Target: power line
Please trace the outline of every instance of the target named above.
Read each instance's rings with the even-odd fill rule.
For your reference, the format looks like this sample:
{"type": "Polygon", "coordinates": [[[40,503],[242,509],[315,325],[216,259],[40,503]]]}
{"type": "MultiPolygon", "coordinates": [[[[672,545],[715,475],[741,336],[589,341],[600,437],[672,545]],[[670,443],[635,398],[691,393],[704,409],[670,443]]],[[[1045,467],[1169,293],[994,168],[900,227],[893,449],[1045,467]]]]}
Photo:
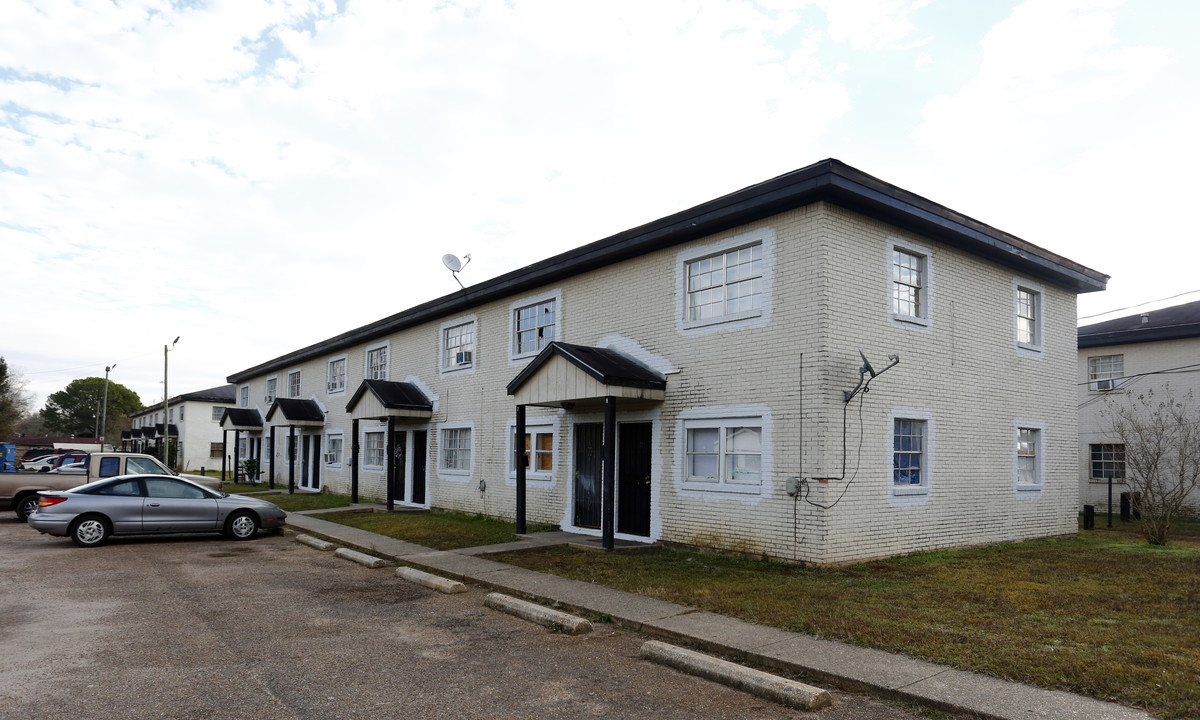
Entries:
{"type": "Polygon", "coordinates": [[[1147,305],[1174,299],[1188,295],[1200,292],[1200,290],[1193,290],[1174,295],[1169,297],[1148,301],[1131,306],[1085,316],[1080,316],[1077,320],[1084,320],[1127,310],[1135,309],[1147,305]]]}

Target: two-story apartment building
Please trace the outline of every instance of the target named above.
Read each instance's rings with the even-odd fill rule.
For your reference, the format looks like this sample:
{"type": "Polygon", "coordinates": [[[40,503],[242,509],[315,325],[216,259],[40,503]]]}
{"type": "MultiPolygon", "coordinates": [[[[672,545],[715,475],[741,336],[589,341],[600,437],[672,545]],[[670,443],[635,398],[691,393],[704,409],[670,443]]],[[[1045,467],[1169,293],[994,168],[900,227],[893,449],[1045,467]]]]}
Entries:
{"type": "MultiPolygon", "coordinates": [[[[235,406],[235,391],[232,385],[220,386],[174,396],[167,401],[167,431],[172,441],[176,442],[176,465],[182,470],[196,473],[201,467],[217,468],[221,467],[223,431],[220,423],[225,409],[235,406]]],[[[127,450],[142,451],[153,447],[163,439],[163,406],[160,402],[130,415],[132,429],[122,432],[122,447],[127,450]]]]}
{"type": "Polygon", "coordinates": [[[243,455],[258,456],[277,482],[350,492],[400,505],[452,509],[554,524],[579,533],[711,547],[806,562],[833,563],[930,549],[1073,533],[1078,505],[1076,412],[1074,399],[1076,294],[1104,289],[1107,276],[843,164],[826,160],[461,290],[230,375],[239,407],[224,422],[238,433],[243,455]]]}
{"type": "MultiPolygon", "coordinates": [[[[1081,504],[1090,504],[1107,511],[1110,479],[1115,507],[1121,493],[1130,490],[1126,484],[1125,447],[1113,431],[1105,411],[1109,402],[1126,403],[1130,397],[1152,391],[1160,398],[1171,396],[1182,400],[1191,392],[1193,405],[1200,402],[1200,300],[1172,307],[1147,311],[1084,326],[1078,329],[1077,403],[1080,409],[1080,452],[1079,475],[1081,504]]],[[[1200,515],[1200,495],[1193,493],[1185,508],[1193,515],[1200,515]]]]}

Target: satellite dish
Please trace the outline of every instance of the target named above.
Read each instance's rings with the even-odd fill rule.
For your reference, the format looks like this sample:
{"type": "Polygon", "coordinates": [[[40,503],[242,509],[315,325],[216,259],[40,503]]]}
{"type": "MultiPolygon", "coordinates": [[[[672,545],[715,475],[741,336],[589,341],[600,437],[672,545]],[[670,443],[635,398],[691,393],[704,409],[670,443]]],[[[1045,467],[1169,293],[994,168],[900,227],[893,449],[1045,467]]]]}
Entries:
{"type": "Polygon", "coordinates": [[[461,270],[462,264],[456,256],[452,254],[445,254],[442,258],[442,262],[450,271],[455,273],[461,270]]]}
{"type": "Polygon", "coordinates": [[[877,374],[877,373],[872,366],[861,349],[859,349],[860,356],[863,361],[863,369],[867,372],[874,378],[877,374]]]}

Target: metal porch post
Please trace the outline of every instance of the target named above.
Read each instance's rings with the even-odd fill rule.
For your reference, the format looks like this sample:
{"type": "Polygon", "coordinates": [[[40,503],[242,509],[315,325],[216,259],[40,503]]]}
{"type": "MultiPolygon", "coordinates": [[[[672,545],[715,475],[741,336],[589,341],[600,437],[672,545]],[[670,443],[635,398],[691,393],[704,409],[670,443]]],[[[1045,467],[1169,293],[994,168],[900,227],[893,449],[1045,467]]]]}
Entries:
{"type": "Polygon", "coordinates": [[[604,549],[611,550],[614,546],[615,493],[616,397],[608,395],[605,399],[605,406],[603,444],[603,485],[602,544],[604,549]]]}
{"type": "Polygon", "coordinates": [[[359,501],[359,465],[358,461],[359,451],[359,419],[352,419],[352,426],[351,453],[351,502],[357,504],[359,501]]]}
{"type": "Polygon", "coordinates": [[[295,493],[295,476],[296,450],[296,438],[294,425],[289,425],[288,443],[289,465],[289,494],[295,493]]]}
{"type": "Polygon", "coordinates": [[[386,490],[387,508],[389,512],[393,512],[395,499],[393,489],[395,482],[395,477],[396,469],[394,440],[395,418],[389,415],[387,418],[386,431],[386,442],[385,444],[387,456],[386,465],[386,478],[387,486],[386,490]]]}
{"type": "Polygon", "coordinates": [[[527,532],[526,525],[526,491],[527,469],[527,454],[524,447],[524,439],[526,432],[526,405],[516,405],[516,422],[513,452],[514,463],[516,472],[516,534],[523,534],[527,532]]]}

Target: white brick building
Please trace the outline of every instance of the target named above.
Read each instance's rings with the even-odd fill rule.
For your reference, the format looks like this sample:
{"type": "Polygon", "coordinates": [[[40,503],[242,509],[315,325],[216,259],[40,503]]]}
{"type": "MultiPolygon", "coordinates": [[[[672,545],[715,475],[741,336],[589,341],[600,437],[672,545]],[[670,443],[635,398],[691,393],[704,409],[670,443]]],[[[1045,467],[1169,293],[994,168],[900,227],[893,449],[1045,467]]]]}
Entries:
{"type": "MultiPolygon", "coordinates": [[[[171,439],[177,442],[176,468],[186,472],[198,472],[201,467],[212,469],[220,468],[222,461],[221,451],[223,434],[220,422],[225,409],[235,406],[234,388],[231,384],[170,397],[167,404],[167,425],[171,439]]],[[[163,405],[159,403],[130,415],[132,429],[122,432],[121,445],[124,450],[139,451],[154,447],[162,438],[163,405]]]]}
{"type": "Polygon", "coordinates": [[[583,533],[704,546],[807,562],[832,563],[938,548],[1070,533],[1077,527],[1077,419],[1074,399],[1076,294],[1104,289],[1106,276],[829,159],[454,293],[231,375],[242,410],[226,420],[279,483],[357,493],[378,500],[517,518],[522,488],[527,519],[583,533]],[[512,439],[524,413],[525,481],[518,479],[512,439]],[[860,348],[880,375],[864,372],[860,348]]]}
{"type": "MultiPolygon", "coordinates": [[[[1171,396],[1181,398],[1191,391],[1194,403],[1200,403],[1200,301],[1091,324],[1078,329],[1077,403],[1080,409],[1080,448],[1079,475],[1081,504],[1095,505],[1098,511],[1108,510],[1109,479],[1112,479],[1113,513],[1117,512],[1120,494],[1129,490],[1122,480],[1125,475],[1125,448],[1111,430],[1111,423],[1103,414],[1107,401],[1125,403],[1130,395],[1138,395],[1151,390],[1160,397],[1171,396]]],[[[1200,496],[1193,494],[1187,507],[1191,514],[1200,515],[1200,496]]]]}

